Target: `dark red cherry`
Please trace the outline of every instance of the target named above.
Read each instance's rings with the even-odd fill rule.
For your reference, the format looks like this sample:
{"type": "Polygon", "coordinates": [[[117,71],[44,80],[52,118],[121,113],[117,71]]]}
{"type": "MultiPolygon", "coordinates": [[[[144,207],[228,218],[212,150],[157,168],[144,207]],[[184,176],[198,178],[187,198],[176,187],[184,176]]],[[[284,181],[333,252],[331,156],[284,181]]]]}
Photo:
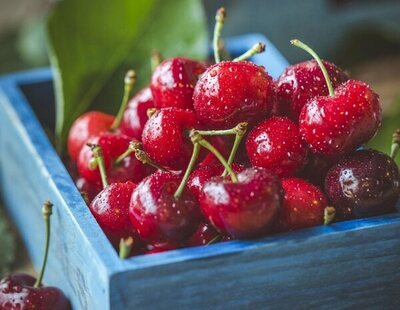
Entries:
{"type": "MultiPolygon", "coordinates": [[[[214,177],[219,176],[223,173],[224,169],[223,164],[219,163],[213,163],[209,165],[205,165],[203,164],[198,168],[192,172],[188,180],[187,185],[188,188],[195,197],[199,198],[203,188],[204,184],[214,177]]],[[[232,169],[235,173],[243,171],[245,168],[244,166],[234,163],[232,165],[232,169]]]]}
{"type": "Polygon", "coordinates": [[[329,169],[330,169],[334,162],[334,160],[322,156],[311,152],[308,152],[306,163],[301,173],[300,172],[301,177],[309,181],[313,184],[319,187],[323,188],[325,183],[325,178],[329,169]]]}
{"type": "Polygon", "coordinates": [[[327,200],[323,192],[316,186],[300,178],[290,178],[282,180],[282,185],[284,192],[284,197],[282,207],[277,225],[277,231],[289,231],[324,224],[324,211],[327,206],[327,200]]]}
{"type": "Polygon", "coordinates": [[[75,120],[69,132],[67,143],[68,151],[72,161],[77,162],[79,154],[82,148],[86,143],[89,139],[97,136],[104,132],[107,132],[110,128],[115,119],[116,118],[112,115],[96,111],[91,111],[81,115],[80,117],[75,120]]]}
{"type": "Polygon", "coordinates": [[[136,186],[133,182],[128,181],[123,183],[113,183],[105,187],[94,199],[90,205],[89,208],[99,225],[110,240],[114,245],[118,245],[121,238],[126,238],[134,235],[129,218],[129,206],[132,193],[136,186]]]}
{"type": "Polygon", "coordinates": [[[235,183],[229,178],[216,177],[205,183],[203,187],[203,191],[199,199],[200,207],[204,215],[221,233],[230,235],[240,239],[260,236],[268,232],[274,225],[281,207],[282,189],[279,179],[275,176],[269,173],[266,169],[253,167],[245,170],[237,174],[238,181],[235,183]]]}
{"type": "Polygon", "coordinates": [[[190,59],[179,57],[175,57],[166,60],[157,66],[153,73],[150,86],[153,96],[156,108],[162,108],[173,107],[181,109],[193,109],[193,102],[192,98],[194,89],[199,77],[206,69],[205,65],[203,63],[190,59]]]}
{"type": "MultiPolygon", "coordinates": [[[[276,83],[277,87],[278,114],[285,115],[296,121],[298,120],[302,107],[311,99],[317,96],[327,96],[329,93],[323,74],[318,64],[315,60],[311,60],[288,66],[278,79],[276,83]]],[[[332,82],[332,86],[335,88],[348,79],[347,75],[338,67],[334,64],[327,61],[323,61],[332,82]]]]}
{"type": "MultiPolygon", "coordinates": [[[[128,149],[131,139],[123,135],[114,133],[106,132],[97,137],[90,140],[90,143],[99,145],[102,150],[107,176],[110,182],[124,182],[130,180],[134,182],[140,182],[148,173],[148,167],[136,159],[135,155],[131,154],[123,159],[121,163],[117,165],[113,162],[128,149]]],[[[82,148],[78,158],[77,167],[81,176],[92,183],[101,184],[101,178],[99,168],[90,166],[94,159],[93,153],[90,147],[87,146],[82,148]]]]}
{"type": "Polygon", "coordinates": [[[152,248],[147,250],[145,253],[146,254],[153,254],[165,252],[173,249],[168,249],[156,247],[152,247],[152,248]]]}
{"type": "Polygon", "coordinates": [[[156,247],[167,248],[174,248],[178,245],[186,241],[196,230],[201,219],[201,216],[197,201],[191,193],[185,187],[179,199],[173,197],[181,181],[182,176],[171,172],[158,171],[141,181],[133,192],[131,200],[129,213],[131,222],[133,226],[143,240],[156,247]]]}
{"type": "Polygon", "coordinates": [[[277,117],[275,116],[263,121],[250,131],[246,144],[247,154],[252,165],[262,167],[281,177],[286,177],[295,175],[304,166],[306,158],[306,146],[301,138],[298,125],[291,120],[285,117],[277,117]]]}
{"type": "Polygon", "coordinates": [[[193,96],[195,112],[199,119],[205,123],[209,128],[222,129],[231,128],[239,123],[245,121],[252,125],[265,118],[270,114],[276,98],[272,79],[265,70],[264,68],[247,61],[223,61],[208,68],[205,73],[201,76],[195,88],[193,96]]]}
{"type": "Polygon", "coordinates": [[[147,112],[148,108],[154,108],[154,103],[151,91],[148,86],[137,93],[128,103],[128,105],[124,113],[122,121],[119,128],[121,133],[131,138],[141,141],[142,132],[145,125],[148,119],[147,112]]]}
{"type": "Polygon", "coordinates": [[[215,240],[219,237],[219,233],[214,229],[212,225],[208,224],[209,223],[201,222],[196,231],[190,238],[186,244],[190,247],[195,246],[207,245],[215,240]]]}
{"type": "Polygon", "coordinates": [[[80,177],[75,180],[75,182],[76,186],[82,195],[84,195],[85,199],[87,199],[86,203],[90,204],[90,203],[102,189],[100,185],[98,184],[92,183],[86,180],[85,178],[80,177]]]}
{"type": "Polygon", "coordinates": [[[56,309],[59,310],[67,310],[71,309],[69,302],[61,290],[55,287],[47,287],[41,286],[36,288],[34,286],[36,279],[30,275],[24,274],[15,274],[7,276],[0,281],[0,309],[6,310],[21,309],[29,309],[52,310],[56,309]]]}
{"type": "Polygon", "coordinates": [[[319,154],[330,157],[336,157],[353,151],[373,137],[380,125],[381,119],[381,108],[378,96],[366,83],[354,80],[349,80],[335,89],[334,96],[316,97],[306,104],[303,108],[300,117],[300,132],[312,151],[319,154]]]}
{"type": "Polygon", "coordinates": [[[396,203],[399,197],[400,183],[399,169],[395,162],[388,156],[380,152],[373,150],[359,150],[343,158],[329,170],[326,178],[325,191],[330,201],[336,209],[336,218],[339,220],[344,220],[356,217],[365,217],[378,215],[394,211],[396,203]]]}
{"type": "Polygon", "coordinates": [[[153,161],[165,167],[175,170],[180,170],[186,168],[192,153],[193,146],[188,136],[190,129],[196,128],[198,123],[195,114],[188,110],[183,110],[175,108],[166,108],[158,111],[149,119],[144,128],[142,136],[143,149],[153,161]]]}

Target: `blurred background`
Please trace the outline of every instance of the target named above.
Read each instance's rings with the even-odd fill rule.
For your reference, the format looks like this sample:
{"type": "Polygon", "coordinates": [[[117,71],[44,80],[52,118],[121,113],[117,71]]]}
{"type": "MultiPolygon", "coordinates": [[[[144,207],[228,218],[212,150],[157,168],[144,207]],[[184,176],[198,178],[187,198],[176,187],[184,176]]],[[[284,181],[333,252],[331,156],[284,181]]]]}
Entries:
{"type": "MultiPolygon", "coordinates": [[[[382,149],[389,148],[391,130],[400,126],[400,0],[305,0],[301,1],[285,0],[228,0],[224,1],[203,0],[211,35],[214,24],[214,17],[216,9],[222,6],[226,6],[228,14],[222,36],[232,36],[241,34],[258,32],[266,35],[288,59],[292,63],[308,59],[308,55],[290,46],[289,39],[298,38],[312,46],[324,58],[334,62],[348,71],[352,77],[368,82],[380,96],[384,107],[385,118],[380,135],[372,142],[372,146],[382,149]]],[[[48,65],[45,38],[45,21],[46,13],[51,6],[51,0],[0,0],[0,74],[48,65]]],[[[9,263],[13,262],[12,269],[30,268],[20,243],[13,242],[13,234],[9,238],[5,232],[10,230],[9,225],[3,224],[0,207],[0,248],[10,249],[10,255],[0,255],[0,275],[9,263]],[[13,259],[15,243],[17,246],[18,260],[13,259]]]]}

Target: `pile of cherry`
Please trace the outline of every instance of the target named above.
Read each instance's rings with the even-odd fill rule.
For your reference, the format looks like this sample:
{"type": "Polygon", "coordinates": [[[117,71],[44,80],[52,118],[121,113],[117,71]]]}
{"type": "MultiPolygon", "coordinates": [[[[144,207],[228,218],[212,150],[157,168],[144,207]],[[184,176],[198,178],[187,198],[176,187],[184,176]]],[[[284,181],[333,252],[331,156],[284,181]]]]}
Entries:
{"type": "Polygon", "coordinates": [[[376,134],[381,122],[381,109],[378,95],[365,82],[349,79],[344,71],[332,63],[320,60],[312,49],[298,40],[292,40],[292,44],[310,53],[316,59],[289,66],[275,82],[269,75],[266,69],[246,60],[256,53],[262,52],[266,46],[260,43],[244,54],[232,60],[220,61],[222,45],[220,35],[225,13],[221,8],[217,14],[214,41],[215,64],[209,65],[203,62],[177,57],[161,61],[155,66],[149,85],[129,99],[135,80],[135,73],[130,70],[126,76],[123,101],[117,117],[94,110],[84,114],[74,122],[68,137],[69,154],[79,173],[76,183],[87,199],[90,210],[105,233],[115,246],[119,244],[121,257],[143,253],[152,253],[188,246],[206,245],[214,242],[263,236],[269,233],[287,231],[337,221],[394,212],[400,189],[399,169],[394,161],[399,145],[399,131],[394,136],[392,157],[374,150],[359,148],[376,134]]]}

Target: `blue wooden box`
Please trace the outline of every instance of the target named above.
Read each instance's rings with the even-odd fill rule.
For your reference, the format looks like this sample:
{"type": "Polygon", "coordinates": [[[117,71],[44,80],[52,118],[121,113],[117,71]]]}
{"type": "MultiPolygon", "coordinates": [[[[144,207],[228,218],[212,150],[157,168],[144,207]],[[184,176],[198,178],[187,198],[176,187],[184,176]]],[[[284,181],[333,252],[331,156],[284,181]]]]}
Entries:
{"type": "MultiPolygon", "coordinates": [[[[58,286],[68,295],[75,309],[227,309],[322,308],[331,309],[361,307],[374,308],[394,308],[400,304],[400,214],[391,214],[379,217],[344,222],[248,241],[235,241],[200,247],[183,249],[120,260],[87,208],[64,166],[47,137],[41,125],[54,126],[54,103],[50,68],[5,76],[0,79],[0,189],[5,205],[18,227],[36,267],[41,263],[44,240],[44,228],[41,212],[41,203],[48,198],[55,204],[51,249],[45,283],[58,286]]],[[[240,54],[260,39],[267,43],[267,53],[253,57],[254,61],[265,66],[272,76],[277,77],[288,63],[269,41],[259,35],[248,35],[229,39],[228,48],[234,54],[240,54]]]]}

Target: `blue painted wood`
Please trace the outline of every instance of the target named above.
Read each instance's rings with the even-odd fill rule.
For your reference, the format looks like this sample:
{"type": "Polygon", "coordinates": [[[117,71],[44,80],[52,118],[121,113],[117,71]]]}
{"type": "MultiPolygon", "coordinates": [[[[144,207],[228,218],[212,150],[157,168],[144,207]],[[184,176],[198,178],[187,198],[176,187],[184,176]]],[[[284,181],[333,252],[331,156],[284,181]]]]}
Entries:
{"type": "MultiPolygon", "coordinates": [[[[392,308],[400,303],[400,244],[398,233],[400,226],[400,214],[395,214],[322,226],[286,234],[271,236],[257,240],[228,242],[209,246],[176,250],[163,253],[120,260],[85,205],[66,170],[47,138],[34,112],[38,113],[43,124],[50,127],[54,125],[51,107],[54,103],[51,90],[51,72],[48,68],[29,72],[9,75],[0,79],[0,190],[8,210],[18,227],[36,267],[40,264],[44,239],[44,228],[41,216],[41,203],[46,199],[52,200],[55,205],[51,251],[45,282],[62,288],[71,300],[75,309],[89,309],[172,308],[176,309],[243,308],[342,308],[358,307],[379,308],[392,308]]],[[[227,40],[227,46],[232,54],[241,54],[259,40],[267,43],[267,55],[256,55],[254,60],[267,68],[275,78],[282,72],[287,63],[270,42],[260,35],[248,35],[227,40]]]]}

